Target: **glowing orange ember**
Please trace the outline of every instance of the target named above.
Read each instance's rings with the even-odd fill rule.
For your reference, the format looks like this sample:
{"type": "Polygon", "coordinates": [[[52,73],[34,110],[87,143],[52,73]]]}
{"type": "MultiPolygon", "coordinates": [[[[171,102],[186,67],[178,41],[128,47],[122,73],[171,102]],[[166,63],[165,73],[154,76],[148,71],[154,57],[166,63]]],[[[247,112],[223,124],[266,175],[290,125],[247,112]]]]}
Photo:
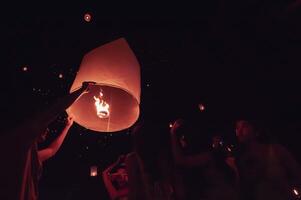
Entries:
{"type": "Polygon", "coordinates": [[[100,98],[98,98],[94,96],[96,109],[97,113],[97,116],[100,118],[105,118],[109,117],[110,113],[109,108],[109,104],[105,102],[102,98],[104,93],[100,92],[100,98]]]}

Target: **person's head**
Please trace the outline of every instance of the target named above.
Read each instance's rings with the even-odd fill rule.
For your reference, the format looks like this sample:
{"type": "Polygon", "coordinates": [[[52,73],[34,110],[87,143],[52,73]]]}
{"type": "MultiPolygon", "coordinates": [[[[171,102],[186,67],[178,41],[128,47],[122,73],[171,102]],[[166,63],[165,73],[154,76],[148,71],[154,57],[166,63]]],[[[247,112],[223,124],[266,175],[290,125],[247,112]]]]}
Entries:
{"type": "Polygon", "coordinates": [[[213,135],[211,141],[212,139],[212,147],[214,148],[218,148],[218,147],[223,145],[223,143],[222,136],[218,134],[215,134],[213,135]]]}
{"type": "Polygon", "coordinates": [[[41,143],[45,141],[50,131],[47,127],[46,130],[40,135],[38,139],[38,143],[41,143]]]}
{"type": "Polygon", "coordinates": [[[127,185],[128,181],[128,176],[125,168],[121,167],[122,168],[118,168],[114,174],[113,172],[111,178],[113,182],[116,182],[119,187],[122,187],[127,185]]]}
{"type": "Polygon", "coordinates": [[[133,143],[134,151],[138,154],[142,161],[143,166],[145,170],[150,176],[154,180],[161,178],[161,174],[160,167],[163,163],[167,162],[171,165],[172,161],[170,142],[170,137],[168,128],[168,124],[166,124],[156,120],[144,120],[135,125],[131,134],[132,134],[133,143]],[[164,157],[164,159],[161,158],[164,157]]]}
{"type": "Polygon", "coordinates": [[[257,137],[259,133],[258,128],[254,122],[247,120],[239,120],[236,122],[235,133],[236,131],[236,136],[238,140],[239,143],[248,143],[256,140],[257,137]]]}
{"type": "Polygon", "coordinates": [[[151,120],[148,121],[144,120],[146,121],[141,121],[134,126],[131,133],[132,135],[133,141],[133,145],[136,151],[140,152],[145,151],[143,152],[147,151],[150,153],[159,153],[162,149],[166,149],[168,145],[169,141],[168,127],[164,124],[161,123],[157,121],[151,120]]]}

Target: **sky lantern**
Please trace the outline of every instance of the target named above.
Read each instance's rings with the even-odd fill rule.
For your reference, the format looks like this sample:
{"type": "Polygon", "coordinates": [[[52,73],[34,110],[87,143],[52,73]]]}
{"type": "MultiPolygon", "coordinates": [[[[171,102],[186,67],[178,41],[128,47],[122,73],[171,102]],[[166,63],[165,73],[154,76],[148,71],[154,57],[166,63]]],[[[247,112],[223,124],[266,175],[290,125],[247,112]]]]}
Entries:
{"type": "Polygon", "coordinates": [[[87,13],[84,15],[84,19],[86,22],[90,22],[92,17],[91,16],[89,13],[87,13]]]}
{"type": "Polygon", "coordinates": [[[93,177],[97,176],[97,166],[91,166],[90,169],[90,176],[93,177]]]}
{"type": "Polygon", "coordinates": [[[100,132],[114,132],[126,129],[133,125],[137,120],[139,116],[140,92],[140,66],[135,55],[124,38],[120,38],[90,51],[83,58],[79,70],[71,87],[70,92],[71,92],[81,87],[83,81],[94,81],[96,84],[92,86],[90,92],[83,95],[67,109],[67,113],[75,117],[74,118],[75,122],[88,129],[100,132]]]}
{"type": "Polygon", "coordinates": [[[198,104],[199,109],[201,112],[205,111],[205,105],[201,103],[198,104]]]}

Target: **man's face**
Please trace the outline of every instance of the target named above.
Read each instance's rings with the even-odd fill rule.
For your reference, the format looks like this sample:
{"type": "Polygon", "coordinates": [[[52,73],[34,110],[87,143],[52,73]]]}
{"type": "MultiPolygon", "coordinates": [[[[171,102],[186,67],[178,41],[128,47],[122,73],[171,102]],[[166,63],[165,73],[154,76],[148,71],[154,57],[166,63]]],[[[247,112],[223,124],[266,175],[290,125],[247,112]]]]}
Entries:
{"type": "Polygon", "coordinates": [[[122,168],[120,168],[116,171],[118,172],[113,173],[112,176],[112,180],[117,182],[119,186],[123,186],[127,184],[128,180],[128,176],[126,170],[122,168]]]}
{"type": "Polygon", "coordinates": [[[239,142],[242,143],[248,142],[254,139],[255,137],[254,129],[252,125],[247,121],[243,120],[239,120],[236,124],[236,135],[238,139],[239,142]]]}

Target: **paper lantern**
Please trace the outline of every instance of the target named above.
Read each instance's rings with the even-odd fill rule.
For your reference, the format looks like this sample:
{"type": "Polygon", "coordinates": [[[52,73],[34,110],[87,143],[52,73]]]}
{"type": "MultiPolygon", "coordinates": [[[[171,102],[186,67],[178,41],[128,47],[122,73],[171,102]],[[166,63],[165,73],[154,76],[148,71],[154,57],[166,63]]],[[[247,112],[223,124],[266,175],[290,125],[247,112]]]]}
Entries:
{"type": "Polygon", "coordinates": [[[97,166],[91,166],[90,169],[90,176],[93,177],[97,176],[97,166]]]}
{"type": "Polygon", "coordinates": [[[70,91],[71,92],[81,87],[83,81],[89,81],[96,82],[96,84],[92,86],[90,92],[83,95],[67,109],[67,113],[73,116],[75,122],[88,129],[100,132],[113,132],[122,130],[128,128],[135,123],[139,116],[140,92],[140,66],[135,55],[124,38],[121,38],[97,48],[87,53],[83,58],[78,72],[71,88],[70,91]]]}
{"type": "Polygon", "coordinates": [[[84,20],[87,22],[90,22],[91,20],[91,15],[88,13],[87,12],[84,16],[84,20]]]}

